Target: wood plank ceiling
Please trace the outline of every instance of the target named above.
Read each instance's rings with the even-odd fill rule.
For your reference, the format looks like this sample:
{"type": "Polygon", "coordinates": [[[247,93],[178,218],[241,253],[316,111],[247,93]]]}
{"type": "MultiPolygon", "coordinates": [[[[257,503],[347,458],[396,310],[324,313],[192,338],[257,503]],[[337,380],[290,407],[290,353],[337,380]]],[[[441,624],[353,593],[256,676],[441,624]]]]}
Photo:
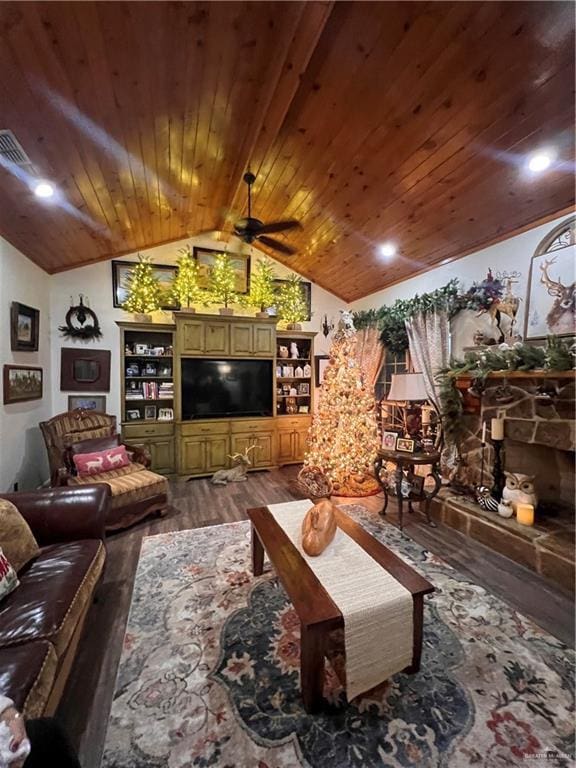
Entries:
{"type": "Polygon", "coordinates": [[[35,200],[24,177],[0,166],[0,234],[50,273],[214,229],[228,229],[234,214],[244,213],[245,189],[240,177],[249,165],[256,174],[253,211],[263,221],[296,216],[304,226],[286,237],[299,253],[282,261],[348,301],[356,299],[566,209],[573,201],[574,29],[573,4],[568,2],[419,2],[349,3],[3,2],[0,7],[0,129],[11,128],[30,157],[38,174],[56,183],[58,198],[48,203],[35,200]],[[523,168],[527,153],[545,146],[556,147],[560,163],[542,177],[529,177],[523,168]],[[398,243],[399,255],[385,264],[375,246],[388,239],[398,243]]]}

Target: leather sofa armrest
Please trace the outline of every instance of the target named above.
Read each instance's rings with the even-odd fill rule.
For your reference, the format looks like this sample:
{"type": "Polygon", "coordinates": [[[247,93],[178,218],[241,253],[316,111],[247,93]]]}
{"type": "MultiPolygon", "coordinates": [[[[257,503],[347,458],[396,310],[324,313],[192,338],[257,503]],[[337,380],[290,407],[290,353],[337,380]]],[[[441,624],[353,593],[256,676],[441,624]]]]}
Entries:
{"type": "Polygon", "coordinates": [[[105,522],[110,508],[110,488],[106,483],[73,487],[54,488],[33,492],[22,492],[11,494],[2,494],[1,498],[7,499],[14,503],[29,525],[40,546],[83,539],[105,539],[105,522]]]}
{"type": "Polygon", "coordinates": [[[141,446],[134,446],[123,442],[124,447],[126,448],[127,452],[132,453],[132,462],[142,464],[144,467],[149,468],[151,464],[151,455],[146,449],[141,446]]]}

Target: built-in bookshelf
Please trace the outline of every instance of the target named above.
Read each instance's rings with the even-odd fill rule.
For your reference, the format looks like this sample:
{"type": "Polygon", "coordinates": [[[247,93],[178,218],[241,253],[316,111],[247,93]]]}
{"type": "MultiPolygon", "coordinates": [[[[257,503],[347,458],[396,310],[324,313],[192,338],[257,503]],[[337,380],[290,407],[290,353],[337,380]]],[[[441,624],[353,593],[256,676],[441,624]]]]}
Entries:
{"type": "Polygon", "coordinates": [[[313,409],[314,377],[313,339],[315,334],[289,331],[277,331],[277,350],[275,375],[276,397],[276,416],[310,415],[313,409]]]}
{"type": "Polygon", "coordinates": [[[124,324],[122,336],[122,424],[132,424],[142,422],[174,422],[173,342],[173,328],[158,325],[153,328],[144,326],[130,328],[124,324]]]}

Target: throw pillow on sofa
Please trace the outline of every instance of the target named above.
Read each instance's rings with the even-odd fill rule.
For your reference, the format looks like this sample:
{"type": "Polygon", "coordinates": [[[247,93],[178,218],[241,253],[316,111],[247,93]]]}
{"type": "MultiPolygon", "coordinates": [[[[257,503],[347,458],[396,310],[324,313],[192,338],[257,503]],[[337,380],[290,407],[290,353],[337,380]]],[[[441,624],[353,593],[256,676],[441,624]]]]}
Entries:
{"type": "Polygon", "coordinates": [[[15,571],[6,557],[3,553],[2,548],[0,548],[0,601],[14,590],[19,584],[19,582],[15,571]]]}
{"type": "Polygon", "coordinates": [[[74,465],[79,476],[96,475],[114,469],[118,469],[127,466],[130,462],[125,446],[118,446],[111,449],[91,453],[79,454],[73,456],[74,465]]]}
{"type": "Polygon", "coordinates": [[[14,504],[6,500],[0,500],[0,544],[6,557],[17,573],[31,560],[40,554],[40,549],[30,528],[14,504]]]}

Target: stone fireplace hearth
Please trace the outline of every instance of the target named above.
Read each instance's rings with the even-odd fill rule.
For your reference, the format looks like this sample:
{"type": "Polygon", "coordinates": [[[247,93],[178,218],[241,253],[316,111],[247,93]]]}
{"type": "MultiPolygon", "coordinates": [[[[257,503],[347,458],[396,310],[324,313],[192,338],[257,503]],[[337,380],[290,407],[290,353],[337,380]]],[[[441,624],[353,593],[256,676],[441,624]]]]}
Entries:
{"type": "Polygon", "coordinates": [[[523,564],[570,590],[574,591],[575,553],[574,541],[575,495],[574,451],[576,445],[574,416],[575,402],[574,371],[560,373],[518,372],[490,374],[481,398],[473,397],[469,391],[472,380],[467,377],[458,378],[457,386],[463,395],[465,408],[463,423],[465,432],[461,447],[462,460],[453,482],[453,488],[444,488],[436,501],[433,514],[446,524],[523,564]],[[504,470],[536,476],[534,482],[539,499],[535,527],[519,525],[515,518],[503,519],[495,513],[482,510],[471,498],[474,486],[481,483],[491,488],[493,481],[492,470],[494,455],[489,433],[491,419],[498,416],[505,420],[505,439],[503,444],[504,470]],[[481,470],[481,434],[484,421],[488,428],[483,474],[481,470]]]}

